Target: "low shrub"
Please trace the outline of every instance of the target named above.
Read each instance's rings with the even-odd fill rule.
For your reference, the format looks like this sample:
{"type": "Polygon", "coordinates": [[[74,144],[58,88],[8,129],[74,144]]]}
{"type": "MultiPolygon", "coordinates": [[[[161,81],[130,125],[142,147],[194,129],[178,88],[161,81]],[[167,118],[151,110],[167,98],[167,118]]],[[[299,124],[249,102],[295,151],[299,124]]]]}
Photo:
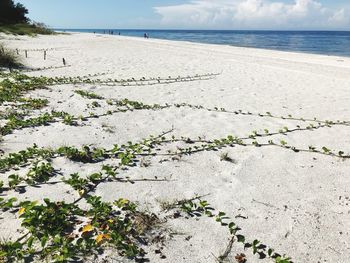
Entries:
{"type": "Polygon", "coordinates": [[[22,65],[21,61],[20,63],[20,58],[14,53],[16,52],[7,49],[2,45],[0,43],[0,68],[2,68],[4,67],[12,69],[12,68],[16,68],[22,65]]]}
{"type": "Polygon", "coordinates": [[[19,24],[5,25],[1,25],[0,23],[0,32],[2,32],[8,34],[21,35],[25,35],[34,36],[38,34],[47,35],[54,34],[55,32],[48,28],[48,27],[41,23],[35,23],[35,22],[30,24],[28,23],[19,24]]]}

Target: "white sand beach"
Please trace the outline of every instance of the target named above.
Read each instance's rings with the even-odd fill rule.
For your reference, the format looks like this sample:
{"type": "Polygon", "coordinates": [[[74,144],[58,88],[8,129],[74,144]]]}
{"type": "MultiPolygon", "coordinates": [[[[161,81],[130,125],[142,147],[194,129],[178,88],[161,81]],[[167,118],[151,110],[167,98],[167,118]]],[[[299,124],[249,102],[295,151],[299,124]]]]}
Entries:
{"type": "MultiPolygon", "coordinates": [[[[71,126],[58,122],[45,126],[21,129],[3,137],[0,147],[4,152],[3,157],[36,144],[40,147],[81,146],[112,148],[130,141],[134,142],[170,131],[167,137],[213,140],[233,135],[244,139],[247,146],[235,145],[214,151],[207,151],[178,156],[145,156],[137,166],[119,172],[120,178],[143,179],[167,179],[163,181],[142,181],[133,183],[107,182],[100,183],[94,193],[106,201],[125,198],[138,203],[140,209],[156,215],[162,222],[162,245],[156,242],[144,248],[150,262],[217,262],[217,258],[224,253],[230,241],[230,232],[210,217],[174,217],[171,212],[162,211],[162,204],[201,195],[215,210],[225,212],[240,228],[246,239],[260,241],[282,255],[287,255],[296,263],[316,262],[343,263],[349,262],[350,248],[350,159],[324,153],[323,146],[335,153],[350,155],[350,58],[216,45],[82,33],[62,35],[29,37],[1,35],[0,41],[13,49],[19,49],[24,64],[32,68],[57,67],[25,73],[32,76],[82,76],[90,74],[107,73],[94,78],[129,79],[183,77],[195,77],[192,81],[159,82],[154,80],[155,85],[112,86],[93,84],[59,85],[32,91],[26,97],[49,99],[49,106],[33,112],[34,116],[44,112],[65,111],[75,116],[104,113],[112,108],[106,100],[128,99],[148,104],[183,104],[199,105],[205,108],[172,107],[156,110],[138,110],[115,113],[83,121],[77,126],[71,126]],[[78,88],[106,98],[93,100],[74,93],[78,88]],[[324,125],[326,120],[348,122],[340,125],[324,125]],[[309,151],[309,146],[314,146],[323,153],[309,151]],[[49,49],[44,61],[41,49],[49,49]],[[62,67],[62,58],[66,59],[67,67],[62,67]],[[269,139],[279,145],[268,145],[269,139]],[[28,50],[28,58],[24,58],[24,50],[28,50]],[[253,134],[258,135],[253,139],[246,138],[253,134]],[[279,147],[285,142],[289,148],[279,147]],[[254,141],[263,146],[254,147],[254,141]]],[[[80,196],[66,183],[27,188],[24,194],[12,190],[0,196],[14,196],[21,200],[39,200],[46,199],[71,202],[80,196]]],[[[51,160],[58,174],[53,180],[78,172],[86,176],[101,169],[102,165],[116,163],[113,159],[87,164],[74,162],[61,157],[51,160]]],[[[19,237],[20,221],[17,214],[5,213],[0,216],[0,239],[19,237]]],[[[225,262],[237,262],[235,255],[245,253],[248,262],[273,262],[243,249],[242,244],[235,242],[225,262]]],[[[119,262],[116,252],[111,250],[96,261],[119,262]]],[[[182,147],[183,143],[176,142],[160,147],[161,154],[182,147]]],[[[0,173],[0,180],[6,181],[12,171],[0,173]]],[[[19,174],[27,172],[26,167],[18,170],[19,174]]]]}

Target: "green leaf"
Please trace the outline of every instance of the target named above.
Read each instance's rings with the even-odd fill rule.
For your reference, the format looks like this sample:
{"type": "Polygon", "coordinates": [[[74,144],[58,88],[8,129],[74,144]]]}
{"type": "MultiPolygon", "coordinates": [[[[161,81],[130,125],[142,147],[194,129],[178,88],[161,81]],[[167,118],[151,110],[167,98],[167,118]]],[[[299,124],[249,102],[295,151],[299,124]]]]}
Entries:
{"type": "Polygon", "coordinates": [[[226,215],[227,214],[223,212],[219,212],[218,217],[222,217],[226,215]]]}
{"type": "Polygon", "coordinates": [[[230,222],[228,226],[231,230],[235,225],[235,223],[234,222],[230,222]]]}
{"type": "Polygon", "coordinates": [[[236,235],[237,241],[241,243],[244,243],[245,241],[245,237],[242,235],[236,235]]]}
{"type": "Polygon", "coordinates": [[[48,237],[47,236],[43,236],[41,239],[41,246],[44,248],[48,240],[48,237]]]}
{"type": "Polygon", "coordinates": [[[253,242],[253,246],[257,246],[260,242],[261,241],[255,240],[253,242]]]}
{"type": "Polygon", "coordinates": [[[35,238],[32,236],[28,239],[27,244],[29,248],[31,248],[34,240],[35,238]]]}

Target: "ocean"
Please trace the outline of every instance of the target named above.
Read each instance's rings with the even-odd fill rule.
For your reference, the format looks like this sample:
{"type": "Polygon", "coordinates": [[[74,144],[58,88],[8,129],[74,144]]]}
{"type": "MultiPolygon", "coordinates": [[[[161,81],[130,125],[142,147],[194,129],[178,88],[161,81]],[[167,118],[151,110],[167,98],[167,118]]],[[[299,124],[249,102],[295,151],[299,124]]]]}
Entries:
{"type": "MultiPolygon", "coordinates": [[[[268,49],[284,51],[300,52],[327,55],[345,56],[350,57],[350,31],[271,31],[223,30],[151,30],[147,29],[141,30],[128,30],[112,29],[116,35],[120,32],[121,35],[126,36],[143,37],[146,32],[150,38],[184,41],[213,44],[219,44],[236,46],[268,49]]],[[[110,29],[55,29],[58,30],[63,30],[67,32],[86,32],[107,33],[110,29]]]]}

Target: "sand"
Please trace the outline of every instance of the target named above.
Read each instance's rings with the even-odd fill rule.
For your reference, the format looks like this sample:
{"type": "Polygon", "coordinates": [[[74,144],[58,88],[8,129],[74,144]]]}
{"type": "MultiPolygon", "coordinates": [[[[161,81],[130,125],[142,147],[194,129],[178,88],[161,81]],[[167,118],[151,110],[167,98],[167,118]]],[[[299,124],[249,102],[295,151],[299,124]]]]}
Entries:
{"type": "MultiPolygon", "coordinates": [[[[83,89],[110,99],[126,98],[150,104],[188,103],[211,108],[218,107],[233,111],[241,110],[255,114],[247,115],[174,107],[157,111],[139,111],[120,113],[87,121],[84,125],[75,127],[57,123],[47,126],[23,129],[3,137],[0,147],[6,154],[24,149],[35,143],[39,146],[56,148],[63,145],[90,146],[110,148],[115,144],[139,140],[172,129],[175,136],[212,139],[225,137],[231,134],[242,138],[255,132],[264,133],[264,129],[277,132],[284,127],[291,129],[309,124],[302,121],[260,117],[256,114],[270,112],[278,116],[293,116],[313,119],[350,121],[350,58],[274,51],[236,47],[114,36],[75,33],[68,35],[25,37],[5,37],[1,40],[13,49],[28,50],[28,58],[22,58],[26,65],[37,67],[61,66],[64,57],[70,67],[29,72],[28,75],[63,76],[74,76],[108,72],[103,78],[129,78],[183,76],[212,73],[220,73],[212,79],[150,86],[114,87],[95,85],[64,85],[31,92],[28,96],[49,99],[50,105],[41,111],[62,110],[78,116],[93,111],[101,114],[110,108],[103,100],[100,108],[92,109],[90,100],[73,93],[77,89],[83,89]],[[47,60],[43,60],[43,52],[30,50],[47,49],[47,60]]],[[[250,240],[257,239],[281,253],[292,257],[294,262],[348,262],[350,253],[349,186],[350,160],[309,152],[295,152],[278,147],[251,147],[235,146],[186,156],[167,162],[160,162],[161,158],[148,158],[149,166],[131,169],[122,175],[134,178],[167,178],[167,182],[140,182],[133,184],[110,182],[100,184],[95,192],[108,202],[123,197],[139,203],[141,209],[155,213],[162,219],[161,203],[208,194],[205,198],[217,211],[225,211],[242,229],[242,233],[250,240]],[[233,162],[220,160],[225,152],[233,162]]],[[[229,231],[210,218],[169,219],[163,224],[168,231],[163,254],[167,257],[163,259],[151,249],[147,256],[151,262],[212,262],[225,251],[230,239],[229,231]]],[[[309,145],[350,153],[350,126],[334,126],[312,130],[304,130],[271,136],[274,141],[283,140],[294,146],[307,149],[309,145]]],[[[71,201],[78,198],[69,186],[63,184],[29,189],[20,198],[30,197],[33,201],[47,197],[53,200],[71,201]]],[[[84,175],[99,170],[101,164],[80,164],[60,158],[53,160],[53,165],[64,177],[77,171],[84,175]]],[[[16,216],[6,215],[0,222],[0,237],[5,238],[13,236],[20,223],[16,216]]],[[[272,262],[266,259],[261,260],[235,243],[227,262],[235,262],[234,255],[245,252],[250,262],[272,262]]],[[[113,255],[106,260],[112,262],[113,255]]],[[[262,137],[259,142],[268,141],[262,137]]],[[[8,194],[18,196],[14,191],[8,194]]]]}

